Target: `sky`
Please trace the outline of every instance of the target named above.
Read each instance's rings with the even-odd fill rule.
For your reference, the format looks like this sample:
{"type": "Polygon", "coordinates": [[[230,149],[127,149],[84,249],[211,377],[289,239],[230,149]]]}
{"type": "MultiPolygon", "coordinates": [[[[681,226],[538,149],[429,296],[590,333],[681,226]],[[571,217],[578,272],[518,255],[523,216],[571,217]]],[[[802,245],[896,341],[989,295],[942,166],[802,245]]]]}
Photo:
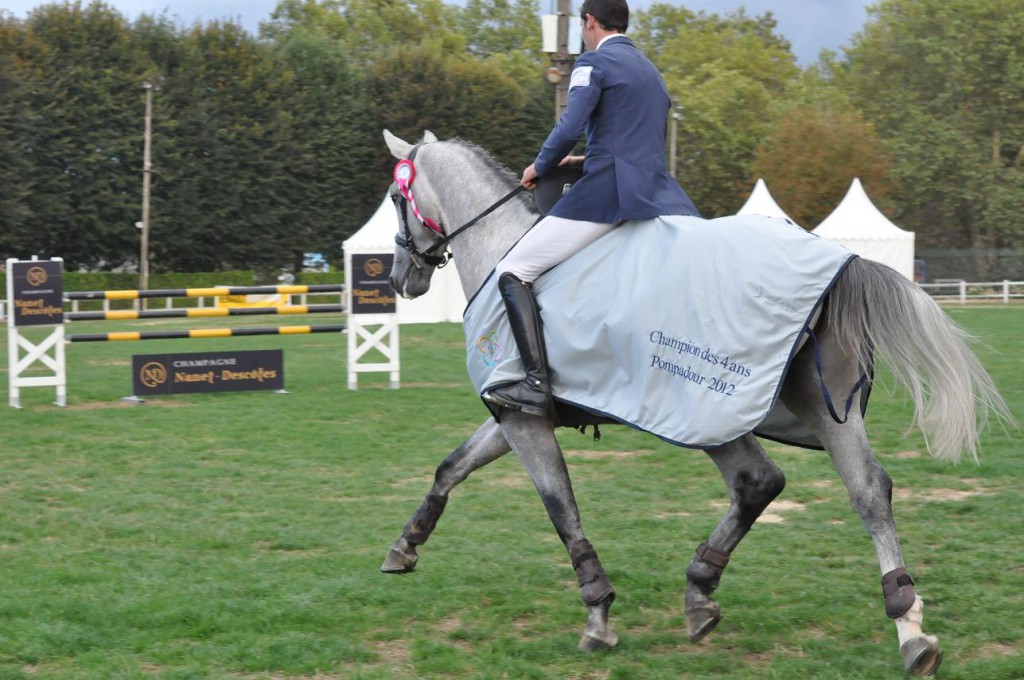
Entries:
{"type": "MultiPolygon", "coordinates": [[[[806,66],[816,61],[821,49],[829,49],[841,53],[841,48],[848,45],[853,35],[861,29],[867,18],[866,7],[875,0],[685,0],[682,4],[693,10],[724,14],[744,7],[748,15],[757,16],[771,10],[777,21],[777,31],[788,39],[799,64],[806,66]]],[[[133,21],[141,13],[161,14],[166,10],[167,15],[187,25],[200,21],[229,18],[237,21],[254,34],[258,31],[259,23],[268,19],[279,0],[106,0],[107,4],[112,5],[133,21]]],[[[0,9],[24,18],[32,8],[48,2],[41,0],[0,0],[0,9]]],[[[539,0],[542,13],[554,12],[555,0],[539,0]]],[[[631,0],[630,8],[639,9],[649,5],[652,0],[631,0]]],[[[581,0],[573,0],[574,9],[579,6],[581,0]]],[[[679,0],[666,0],[675,5],[679,0]]]]}

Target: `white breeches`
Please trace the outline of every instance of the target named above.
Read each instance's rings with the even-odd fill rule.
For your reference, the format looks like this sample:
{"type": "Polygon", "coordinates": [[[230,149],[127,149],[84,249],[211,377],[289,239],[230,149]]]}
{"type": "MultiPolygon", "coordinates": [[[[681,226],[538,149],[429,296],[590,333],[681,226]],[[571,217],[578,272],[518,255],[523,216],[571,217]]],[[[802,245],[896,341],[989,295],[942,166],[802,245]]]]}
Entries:
{"type": "Polygon", "coordinates": [[[521,239],[498,264],[495,270],[498,277],[507,272],[512,274],[525,283],[531,283],[542,274],[612,230],[616,225],[568,219],[549,215],[545,217],[528,232],[521,239]]]}

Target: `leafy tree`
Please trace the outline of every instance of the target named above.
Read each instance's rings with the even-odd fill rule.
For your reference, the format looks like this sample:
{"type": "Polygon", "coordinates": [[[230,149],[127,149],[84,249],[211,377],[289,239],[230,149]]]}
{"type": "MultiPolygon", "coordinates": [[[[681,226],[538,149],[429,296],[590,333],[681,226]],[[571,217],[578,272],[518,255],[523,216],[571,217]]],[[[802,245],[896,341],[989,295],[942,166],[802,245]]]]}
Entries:
{"type": "Polygon", "coordinates": [[[441,0],[323,0],[281,0],[272,15],[271,20],[261,26],[261,35],[278,40],[298,26],[318,32],[344,43],[353,61],[361,65],[371,64],[379,54],[396,46],[423,45],[443,54],[463,54],[466,48],[465,40],[455,29],[457,9],[447,5],[441,0]]]}
{"type": "Polygon", "coordinates": [[[302,216],[295,226],[306,233],[302,251],[320,251],[332,258],[340,258],[343,241],[361,226],[378,206],[388,182],[386,174],[377,175],[371,171],[379,157],[383,155],[380,126],[372,114],[365,92],[364,78],[353,66],[343,44],[321,33],[300,28],[293,31],[279,47],[282,57],[295,76],[295,85],[301,96],[295,99],[292,127],[301,133],[308,146],[308,163],[296,165],[293,170],[301,180],[306,194],[302,216]]]}
{"type": "Polygon", "coordinates": [[[901,222],[918,233],[919,243],[935,246],[955,246],[975,248],[980,257],[989,249],[1024,243],[1024,220],[1020,216],[1021,159],[1024,152],[1024,43],[1019,39],[1024,29],[1024,6],[1018,0],[885,0],[869,9],[871,18],[848,52],[848,70],[840,75],[852,98],[891,146],[896,160],[894,174],[902,188],[897,197],[904,210],[901,222]]]}
{"type": "Polygon", "coordinates": [[[751,187],[757,176],[766,178],[774,196],[786,212],[801,225],[810,229],[825,219],[844,197],[854,177],[858,177],[870,189],[872,198],[876,202],[884,201],[890,192],[891,157],[871,124],[866,122],[858,112],[838,110],[826,105],[810,105],[791,109],[787,112],[767,138],[758,146],[751,187]]]}
{"type": "Polygon", "coordinates": [[[775,33],[776,23],[770,12],[754,19],[741,11],[724,16],[694,12],[657,2],[648,11],[636,13],[634,39],[660,68],[682,116],[679,132],[679,178],[705,217],[733,213],[748,190],[757,145],[771,128],[772,101],[784,92],[787,84],[798,72],[788,42],[775,33]]]}
{"type": "Polygon", "coordinates": [[[456,13],[456,25],[459,33],[464,36],[470,57],[484,60],[511,77],[522,86],[528,88],[540,78],[543,70],[547,67],[547,58],[541,50],[541,38],[538,0],[467,0],[464,7],[456,13]]]}
{"type": "Polygon", "coordinates": [[[31,112],[28,103],[31,86],[25,69],[20,66],[14,55],[26,32],[20,21],[0,15],[0,257],[27,257],[33,254],[32,231],[32,214],[27,203],[31,190],[32,165],[30,156],[31,148],[28,143],[31,127],[31,112]]]}
{"type": "Polygon", "coordinates": [[[122,264],[137,247],[137,232],[132,226],[138,216],[139,143],[142,134],[141,111],[128,105],[137,100],[144,66],[128,32],[128,25],[116,11],[99,1],[84,7],[80,3],[42,6],[31,13],[26,22],[26,34],[18,56],[26,62],[33,88],[28,100],[31,113],[31,128],[22,148],[29,148],[32,166],[27,207],[32,216],[31,235],[19,245],[41,255],[62,255],[68,267],[110,267],[122,264]]]}
{"type": "Polygon", "coordinates": [[[296,96],[292,75],[268,49],[232,22],[212,22],[204,26],[196,25],[184,36],[180,63],[167,71],[160,99],[166,98],[174,121],[173,142],[177,150],[160,164],[159,180],[154,189],[154,220],[151,228],[154,270],[211,271],[234,268],[276,269],[287,265],[294,259],[292,241],[306,241],[299,228],[306,199],[302,176],[296,169],[309,165],[308,149],[301,134],[292,127],[291,107],[296,96]]]}
{"type": "MultiPolygon", "coordinates": [[[[406,47],[393,50],[374,64],[369,71],[368,94],[375,119],[384,127],[407,139],[418,139],[427,128],[442,138],[459,137],[477,143],[510,167],[518,166],[524,158],[522,141],[509,135],[508,131],[520,124],[528,100],[524,91],[509,77],[490,64],[443,57],[424,47],[406,47]]],[[[539,144],[531,145],[526,154],[536,154],[539,144]]],[[[545,122],[544,135],[551,127],[545,122]]],[[[391,160],[383,159],[388,168],[391,160]]]]}

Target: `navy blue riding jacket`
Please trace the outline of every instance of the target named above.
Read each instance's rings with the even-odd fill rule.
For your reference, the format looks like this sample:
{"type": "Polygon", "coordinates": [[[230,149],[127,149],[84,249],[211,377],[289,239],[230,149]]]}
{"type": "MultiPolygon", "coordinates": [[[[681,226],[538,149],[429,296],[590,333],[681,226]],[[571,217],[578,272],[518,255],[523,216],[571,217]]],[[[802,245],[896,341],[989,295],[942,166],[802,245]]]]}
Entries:
{"type": "Polygon", "coordinates": [[[665,162],[665,130],[671,102],[664,82],[656,67],[624,36],[617,35],[607,39],[597,50],[585,52],[577,59],[571,78],[566,110],[548,137],[534,162],[536,173],[541,176],[557,167],[562,158],[569,154],[586,129],[586,148],[583,175],[549,213],[563,218],[605,223],[651,218],[661,215],[700,215],[691,199],[668,172],[665,162]]]}

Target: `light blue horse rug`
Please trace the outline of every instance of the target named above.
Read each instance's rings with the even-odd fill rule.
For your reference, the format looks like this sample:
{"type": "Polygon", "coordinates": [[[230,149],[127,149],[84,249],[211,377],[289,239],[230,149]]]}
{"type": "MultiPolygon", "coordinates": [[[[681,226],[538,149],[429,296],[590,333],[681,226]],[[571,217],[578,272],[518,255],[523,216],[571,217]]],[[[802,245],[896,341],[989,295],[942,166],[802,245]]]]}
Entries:
{"type": "MultiPolygon", "coordinates": [[[[841,272],[855,255],[842,246],[813,235],[783,219],[745,214],[711,220],[673,216],[623,224],[536,280],[534,288],[541,311],[554,395],[558,401],[648,432],[676,445],[704,448],[723,444],[749,432],[787,443],[820,448],[820,442],[777,400],[785,374],[805,335],[806,326],[841,272]]],[[[524,373],[493,273],[469,303],[464,314],[468,372],[475,389],[482,394],[490,386],[523,378],[524,373]]]]}

